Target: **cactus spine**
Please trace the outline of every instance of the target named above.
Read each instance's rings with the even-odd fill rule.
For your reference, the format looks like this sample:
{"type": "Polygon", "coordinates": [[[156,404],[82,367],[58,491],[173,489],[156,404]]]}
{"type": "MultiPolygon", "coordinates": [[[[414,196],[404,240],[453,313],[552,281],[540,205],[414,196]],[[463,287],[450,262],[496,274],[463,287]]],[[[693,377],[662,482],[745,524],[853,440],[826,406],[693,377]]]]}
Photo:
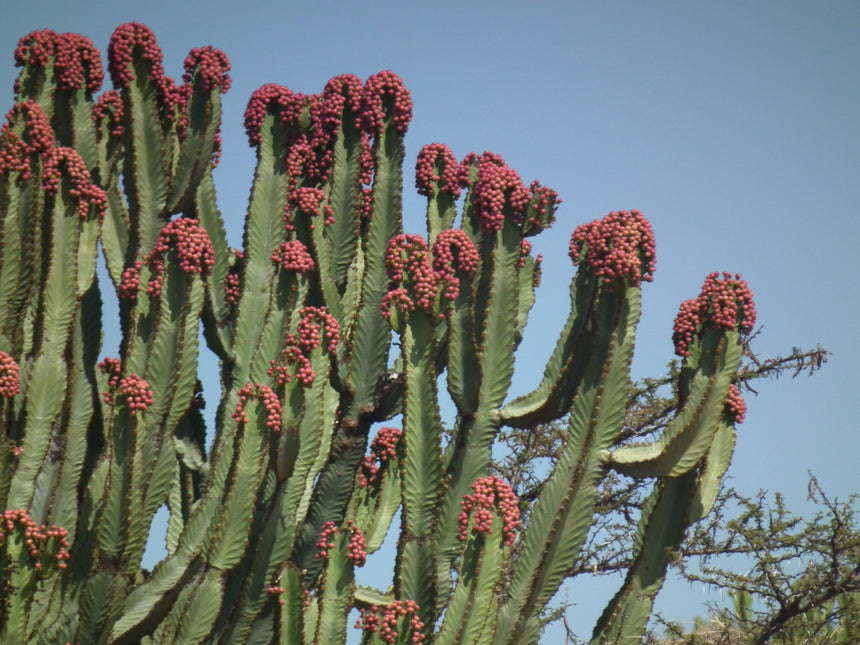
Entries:
{"type": "Polygon", "coordinates": [[[0,501],[6,509],[0,531],[0,639],[5,643],[293,643],[345,641],[350,609],[360,608],[364,643],[537,643],[543,613],[586,540],[600,483],[607,470],[654,481],[653,495],[641,516],[630,574],[594,629],[594,642],[633,642],[643,631],[673,548],[689,525],[707,514],[730,458],[742,403],[732,384],[754,316],[751,294],[739,276],[709,275],[700,297],[683,305],[675,327],[676,347],[685,360],[679,383],[682,407],[663,434],[651,444],[619,445],[643,283],[654,272],[655,243],[647,220],[638,212],[618,211],[575,230],[569,251],[577,270],[570,287],[571,312],[539,384],[525,396],[509,396],[516,349],[523,335],[541,268],[527,239],[552,225],[559,198],[536,181],[529,186],[496,153],[470,154],[461,162],[441,143],[423,147],[416,168],[416,187],[427,199],[427,238],[402,231],[404,140],[412,109],[409,92],[392,72],[334,78],[316,96],[266,84],[249,99],[244,126],[258,156],[241,249],[230,249],[217,205],[212,170],[219,156],[220,95],[230,88],[227,56],[212,47],[191,50],[179,85],[165,75],[157,41],[145,26],[132,22],[116,29],[108,51],[113,89],[98,95],[103,79],[99,54],[85,37],[42,30],[23,37],[16,51],[16,101],[0,134],[0,501]],[[568,416],[569,438],[526,523],[509,484],[489,474],[493,444],[501,427],[529,428],[568,416]],[[400,508],[397,553],[390,590],[357,586],[354,572],[382,543],[400,508]],[[207,348],[219,358],[221,391],[214,428],[205,428],[198,368],[198,321],[202,320],[207,348]],[[116,357],[101,358],[101,292],[108,287],[119,296],[122,340],[116,357]],[[150,574],[140,567],[154,513],[168,507],[167,556],[150,574]],[[457,411],[454,423],[443,427],[438,386],[442,381],[457,411]],[[99,249],[105,258],[107,280],[95,271],[99,249]],[[402,429],[381,425],[402,414],[402,429]]]}

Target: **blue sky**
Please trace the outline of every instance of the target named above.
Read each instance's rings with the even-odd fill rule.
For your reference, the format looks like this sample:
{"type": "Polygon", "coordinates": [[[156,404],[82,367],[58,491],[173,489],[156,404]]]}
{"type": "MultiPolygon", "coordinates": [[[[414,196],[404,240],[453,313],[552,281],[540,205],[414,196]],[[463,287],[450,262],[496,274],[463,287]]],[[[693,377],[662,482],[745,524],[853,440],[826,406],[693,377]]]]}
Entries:
{"type": "MultiPolygon", "coordinates": [[[[566,250],[572,229],[614,210],[638,208],[651,220],[658,241],[655,283],[646,285],[633,376],[657,375],[672,356],[671,327],[679,302],[696,295],[707,272],[740,272],[754,291],[762,331],[753,348],[764,357],[819,343],[835,355],[816,377],[760,384],[758,397],[750,396],[731,471],[734,485],[746,494],[780,490],[798,512],[812,511],[805,500],[808,469],[816,473],[824,489],[841,498],[860,488],[857,466],[860,425],[853,410],[858,386],[860,303],[856,258],[860,227],[856,210],[860,200],[860,4],[851,1],[593,2],[289,2],[146,2],[0,1],[0,98],[8,110],[16,73],[11,56],[19,37],[38,27],[87,34],[103,52],[116,25],[134,20],[152,27],[164,52],[167,73],[179,78],[187,50],[210,43],[224,50],[232,62],[233,88],[224,98],[223,158],[215,176],[231,242],[238,247],[255,157],[242,129],[242,113],[251,91],[271,81],[305,93],[319,92],[331,76],[348,71],[362,77],[390,68],[403,77],[416,105],[407,140],[407,188],[415,155],[424,143],[446,142],[460,159],[472,150],[500,152],[527,182],[537,178],[564,198],[554,228],[533,241],[544,257],[544,278],[518,360],[514,393],[521,393],[537,382],[567,311],[567,289],[572,270],[566,250]]],[[[669,583],[657,607],[669,618],[689,620],[713,597],[669,583]]],[[[571,595],[570,622],[585,636],[605,601],[571,595]]],[[[423,232],[423,205],[409,190],[405,216],[408,231],[423,232]]]]}

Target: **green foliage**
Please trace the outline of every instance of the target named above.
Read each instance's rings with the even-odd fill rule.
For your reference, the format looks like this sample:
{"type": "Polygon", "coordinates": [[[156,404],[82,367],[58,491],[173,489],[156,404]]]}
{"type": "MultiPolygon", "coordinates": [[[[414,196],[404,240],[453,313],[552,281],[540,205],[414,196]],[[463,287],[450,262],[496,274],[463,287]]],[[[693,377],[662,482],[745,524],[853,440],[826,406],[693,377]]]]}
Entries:
{"type": "Polygon", "coordinates": [[[730,458],[744,403],[734,385],[755,313],[749,290],[739,276],[709,275],[698,298],[683,303],[676,323],[678,411],[653,442],[631,441],[625,430],[631,399],[630,375],[642,284],[653,276],[656,249],[650,225],[638,211],[620,211],[575,229],[571,242],[570,316],[535,391],[510,397],[515,352],[524,332],[541,268],[527,239],[551,226],[560,199],[536,181],[527,187],[498,154],[470,154],[460,163],[439,143],[422,148],[416,170],[417,188],[427,199],[427,239],[402,231],[404,139],[413,107],[408,91],[394,73],[336,77],[316,96],[266,84],[250,98],[244,124],[258,156],[240,250],[230,249],[217,206],[212,169],[219,155],[220,95],[230,87],[227,58],[211,46],[190,51],[181,85],[164,76],[160,51],[149,29],[131,22],[116,29],[107,52],[114,89],[94,99],[103,81],[98,54],[85,37],[42,30],[23,37],[15,56],[22,71],[0,141],[0,413],[5,444],[0,452],[0,503],[16,515],[0,529],[0,640],[5,643],[291,643],[344,641],[350,609],[360,608],[363,643],[535,643],[550,612],[549,601],[584,556],[605,484],[622,473],[654,492],[639,518],[625,582],[594,629],[593,642],[631,642],[642,635],[671,557],[689,526],[707,515],[730,458]],[[568,420],[557,458],[541,489],[517,501],[508,481],[491,475],[493,448],[506,427],[525,434],[561,418],[568,420]],[[399,509],[400,524],[390,589],[357,586],[354,572],[381,543],[399,509]],[[198,365],[200,320],[208,349],[219,358],[221,391],[214,428],[205,428],[198,365]],[[122,338],[118,357],[100,360],[102,289],[117,290],[122,338]],[[160,506],[168,507],[167,556],[150,572],[140,567],[147,535],[160,506]],[[46,527],[35,551],[21,547],[26,522],[46,527]],[[440,382],[457,410],[447,430],[440,413],[440,382]],[[99,248],[105,258],[107,280],[95,271],[99,248]],[[402,432],[381,426],[401,414],[402,432]]]}

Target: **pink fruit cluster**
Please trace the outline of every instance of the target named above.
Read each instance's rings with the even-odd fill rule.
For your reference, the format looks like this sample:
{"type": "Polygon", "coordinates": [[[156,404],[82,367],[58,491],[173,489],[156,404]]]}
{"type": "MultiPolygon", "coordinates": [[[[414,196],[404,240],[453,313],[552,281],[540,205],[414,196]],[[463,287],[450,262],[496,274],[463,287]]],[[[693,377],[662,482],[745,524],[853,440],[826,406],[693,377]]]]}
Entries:
{"type": "Polygon", "coordinates": [[[319,552],[314,557],[318,559],[323,559],[328,557],[328,551],[335,548],[334,536],[337,532],[337,525],[332,521],[327,521],[322,525],[320,537],[315,545],[319,552]]]}
{"type": "Polygon", "coordinates": [[[122,378],[122,365],[119,359],[107,357],[97,365],[101,371],[108,376],[108,389],[102,393],[104,402],[112,405],[113,399],[112,391],[118,389],[125,398],[127,406],[133,416],[139,411],[146,411],[154,402],[151,388],[146,380],[134,373],[122,378]]]}
{"type": "Polygon", "coordinates": [[[464,169],[476,164],[478,168],[478,178],[474,188],[474,207],[476,216],[483,230],[488,231],[497,231],[503,228],[506,208],[510,209],[516,222],[522,222],[531,195],[516,171],[508,167],[501,156],[490,152],[485,152],[479,158],[474,152],[465,158],[463,165],[464,169]]]}
{"type": "Polygon", "coordinates": [[[20,369],[16,361],[9,355],[4,352],[0,351],[0,397],[11,398],[15,397],[20,391],[20,369]]]}
{"type": "Polygon", "coordinates": [[[126,404],[129,409],[132,416],[136,415],[138,411],[142,412],[147,410],[154,402],[154,400],[151,388],[146,380],[135,374],[132,374],[119,380],[119,390],[126,400],[126,404]]]}
{"type": "Polygon", "coordinates": [[[757,317],[752,293],[746,282],[737,274],[713,272],[707,276],[698,298],[683,302],[675,319],[673,329],[673,341],[676,354],[683,357],[689,355],[689,347],[695,334],[709,322],[713,322],[718,328],[728,331],[737,330],[741,333],[749,333],[753,328],[757,317]]]}
{"type": "Polygon", "coordinates": [[[309,306],[301,309],[299,313],[302,317],[299,323],[297,331],[296,345],[307,355],[313,350],[322,346],[322,338],[325,337],[325,350],[332,355],[336,354],[337,346],[340,340],[340,329],[338,321],[328,313],[326,307],[315,307],[309,306]]]}
{"type": "MultiPolygon", "coordinates": [[[[113,33],[108,48],[109,70],[115,88],[127,88],[135,78],[132,53],[139,50],[142,59],[149,64],[149,79],[155,86],[162,103],[162,114],[167,120],[175,121],[177,136],[184,138],[188,123],[186,111],[187,102],[192,90],[191,79],[195,78],[194,69],[204,89],[221,88],[222,93],[229,88],[230,79],[227,73],[230,67],[226,55],[210,46],[193,50],[185,60],[185,78],[189,81],[180,86],[164,73],[162,52],[151,29],[139,23],[131,22],[120,26],[113,33]]],[[[217,161],[217,147],[221,139],[216,135],[216,159],[212,162],[217,161]]]]}
{"type": "Polygon", "coordinates": [[[44,157],[54,146],[54,132],[47,117],[37,102],[28,100],[15,105],[6,116],[6,121],[0,131],[0,174],[7,174],[11,172],[19,172],[21,181],[27,181],[32,174],[31,157],[39,155],[44,157]],[[21,135],[14,134],[13,129],[20,119],[24,121],[21,135]]]}
{"type": "Polygon", "coordinates": [[[135,300],[140,286],[140,273],[142,266],[141,261],[135,261],[133,265],[125,269],[122,274],[119,285],[117,287],[117,294],[119,299],[124,300],[135,300]]]}
{"type": "Polygon", "coordinates": [[[470,517],[474,516],[473,527],[474,532],[490,534],[494,517],[496,513],[502,518],[504,542],[506,546],[512,545],[515,538],[515,530],[520,524],[520,515],[518,503],[516,496],[509,485],[498,477],[490,476],[477,480],[472,486],[474,493],[465,495],[462,501],[462,510],[458,520],[458,537],[461,541],[465,541],[469,532],[470,517]]]}
{"type": "Polygon", "coordinates": [[[262,140],[261,128],[268,111],[272,110],[278,114],[284,123],[296,119],[299,115],[303,106],[305,97],[301,95],[294,95],[292,91],[285,87],[277,84],[265,84],[254,92],[251,95],[244,114],[244,126],[251,146],[259,145],[262,140]]]}
{"type": "MultiPolygon", "coordinates": [[[[342,530],[349,534],[349,540],[347,548],[347,558],[357,567],[362,567],[366,562],[367,555],[366,546],[366,542],[363,534],[353,520],[348,520],[346,527],[342,530]]],[[[320,537],[316,545],[318,552],[314,557],[318,559],[324,559],[328,557],[331,550],[335,548],[334,535],[340,530],[333,521],[329,521],[322,524],[320,537]]]]}
{"type": "Polygon", "coordinates": [[[207,232],[195,219],[181,217],[168,222],[162,230],[149,258],[166,253],[172,244],[175,245],[180,267],[185,273],[197,273],[203,275],[209,275],[214,265],[214,250],[207,232]]]}
{"type": "Polygon", "coordinates": [[[364,457],[358,473],[358,486],[363,487],[368,487],[376,482],[382,467],[387,463],[396,459],[396,451],[398,443],[402,436],[402,430],[391,427],[381,427],[370,445],[370,454],[364,457]]]}
{"type": "Polygon", "coordinates": [[[549,187],[542,186],[539,181],[535,180],[530,184],[529,191],[531,196],[527,207],[523,224],[523,231],[529,230],[529,234],[537,233],[550,226],[554,221],[555,209],[562,201],[557,192],[549,187]]]}
{"type": "MultiPolygon", "coordinates": [[[[251,146],[259,145],[262,140],[261,128],[268,113],[283,125],[299,125],[288,144],[287,165],[291,183],[288,192],[290,207],[295,209],[299,196],[292,194],[299,186],[299,180],[308,180],[304,187],[319,186],[328,179],[333,158],[333,143],[341,126],[348,125],[358,129],[362,148],[360,163],[362,184],[369,184],[373,170],[371,137],[378,137],[384,122],[389,117],[396,130],[401,133],[406,131],[411,115],[411,99],[401,80],[391,72],[382,72],[369,78],[364,84],[354,75],[337,76],[328,82],[322,94],[308,95],[296,93],[285,87],[273,84],[264,85],[252,94],[244,115],[245,129],[251,146]]],[[[324,209],[327,224],[333,220],[333,212],[324,209]]]]}
{"type": "Polygon", "coordinates": [[[294,271],[305,273],[312,271],[315,266],[314,260],[303,243],[297,240],[291,240],[281,244],[272,252],[271,261],[280,265],[285,271],[294,271]]]}
{"type": "MultiPolygon", "coordinates": [[[[271,596],[280,596],[284,594],[286,590],[282,587],[278,585],[272,585],[266,589],[266,593],[271,596]]],[[[283,598],[279,598],[278,602],[282,606],[285,604],[285,600],[283,598]]]]}
{"type": "Polygon", "coordinates": [[[45,29],[32,32],[19,40],[15,55],[15,65],[21,67],[26,65],[44,67],[48,64],[51,57],[55,57],[55,69],[59,90],[72,91],[86,87],[89,92],[96,92],[101,86],[104,76],[100,54],[89,39],[81,35],[70,33],[58,34],[49,29],[45,29]]]}
{"type": "Polygon", "coordinates": [[[122,367],[120,359],[110,357],[106,357],[97,365],[103,373],[109,377],[108,386],[112,388],[117,386],[121,377],[122,367]]]}
{"type": "Polygon", "coordinates": [[[110,127],[109,135],[118,138],[122,136],[123,132],[123,123],[124,109],[122,99],[120,93],[116,90],[111,90],[103,93],[93,107],[93,118],[96,125],[96,130],[100,135],[102,132],[102,124],[105,119],[110,127]]]}
{"type": "MultiPolygon", "coordinates": [[[[290,190],[283,217],[287,230],[291,231],[295,229],[293,222],[295,215],[300,214],[311,218],[322,214],[324,218],[323,223],[329,225],[334,223],[334,216],[332,207],[325,203],[326,199],[325,194],[322,190],[310,187],[298,187],[290,190]]],[[[295,183],[302,176],[302,172],[299,168],[291,177],[291,183],[295,183]]],[[[309,229],[314,230],[314,224],[310,224],[309,229]]]]}
{"type": "Polygon", "coordinates": [[[731,384],[727,396],[725,403],[724,408],[728,416],[732,419],[735,424],[743,423],[747,409],[745,401],[738,388],[735,384],[731,384]]]}
{"type": "Polygon", "coordinates": [[[241,297],[241,282],[244,254],[241,250],[233,248],[231,250],[235,257],[235,260],[228,273],[225,279],[225,300],[227,304],[233,307],[237,307],[241,297]]]}
{"type": "Polygon", "coordinates": [[[274,377],[278,385],[283,385],[291,382],[294,374],[296,379],[306,388],[313,384],[316,374],[311,365],[310,361],[296,344],[295,334],[286,334],[284,345],[278,360],[271,360],[268,375],[274,377]]]}
{"type": "Polygon", "coordinates": [[[454,199],[460,197],[463,169],[448,146],[440,143],[433,143],[423,146],[418,155],[416,166],[416,188],[420,194],[431,198],[437,191],[447,193],[454,199]]]}
{"type": "Polygon", "coordinates": [[[364,97],[364,84],[357,76],[350,74],[343,74],[330,79],[323,90],[322,101],[316,115],[322,130],[328,138],[333,138],[341,126],[344,112],[348,111],[355,119],[360,113],[364,97]]]}
{"type": "Polygon", "coordinates": [[[437,279],[432,267],[430,254],[425,241],[421,236],[412,234],[399,234],[389,241],[384,260],[386,271],[391,281],[389,292],[382,300],[382,315],[390,318],[390,307],[397,307],[406,311],[421,309],[431,312],[435,303],[437,288],[437,279]]]}
{"type": "Polygon", "coordinates": [[[392,124],[396,130],[402,134],[406,132],[412,116],[412,105],[411,95],[398,75],[391,71],[387,70],[373,75],[367,79],[364,87],[363,102],[361,120],[365,130],[373,136],[379,136],[382,130],[386,116],[390,115],[392,124]]]}
{"type": "Polygon", "coordinates": [[[634,286],[640,286],[642,281],[652,282],[656,263],[656,245],[650,222],[637,210],[612,212],[602,219],[581,225],[575,230],[571,238],[569,255],[576,267],[581,263],[590,267],[595,276],[602,277],[610,289],[617,280],[622,280],[634,286]]]}
{"type": "Polygon", "coordinates": [[[312,385],[316,375],[309,358],[312,351],[325,345],[324,350],[334,356],[340,339],[340,328],[336,319],[328,313],[325,307],[304,307],[298,312],[301,317],[296,334],[288,333],[284,339],[284,345],[279,359],[270,361],[269,375],[275,377],[279,386],[292,381],[291,366],[295,366],[295,377],[305,388],[312,385]]]}
{"type": "Polygon", "coordinates": [[[436,279],[443,287],[443,294],[445,298],[451,301],[455,300],[459,294],[460,280],[458,275],[471,278],[477,270],[480,262],[480,255],[466,232],[461,229],[448,229],[439,233],[432,247],[433,263],[433,268],[436,279]]]}
{"type": "Polygon", "coordinates": [[[67,569],[67,562],[70,557],[68,550],[70,545],[67,540],[68,532],[64,527],[39,525],[22,509],[15,510],[5,510],[0,517],[0,547],[3,546],[8,536],[16,531],[21,531],[30,557],[35,561],[33,566],[36,570],[45,571],[47,565],[53,564],[59,570],[67,569]]]}
{"type": "Polygon", "coordinates": [[[432,312],[439,294],[450,303],[459,295],[459,274],[470,277],[476,271],[479,261],[479,255],[467,234],[460,230],[447,230],[438,235],[431,254],[423,237],[412,234],[399,234],[389,241],[384,260],[387,273],[391,281],[388,293],[383,297],[382,314],[389,319],[392,307],[408,312],[421,309],[427,312],[432,312]]]}
{"type": "Polygon", "coordinates": [[[162,51],[156,40],[154,33],[145,25],[135,22],[131,22],[119,26],[113,33],[108,46],[109,71],[115,88],[127,88],[135,78],[132,66],[132,53],[136,47],[140,49],[142,58],[150,64],[149,80],[153,82],[159,90],[162,96],[167,96],[172,92],[173,81],[164,74],[162,51]]]}
{"type": "Polygon", "coordinates": [[[402,619],[408,618],[408,625],[412,633],[410,641],[413,645],[423,643],[425,639],[423,632],[424,624],[418,616],[419,608],[418,604],[411,600],[396,600],[383,608],[373,604],[369,610],[362,609],[360,618],[355,625],[358,629],[373,633],[378,633],[381,641],[389,644],[397,642],[399,635],[398,629],[402,619]]]}
{"type": "Polygon", "coordinates": [[[367,556],[367,547],[365,538],[362,532],[359,528],[352,520],[348,520],[349,541],[347,548],[347,558],[357,567],[363,567],[366,562],[367,556]]]}
{"type": "MultiPolygon", "coordinates": [[[[164,256],[172,246],[175,247],[180,269],[186,273],[197,273],[203,276],[209,276],[214,265],[214,250],[207,232],[197,221],[191,218],[181,217],[167,223],[162,230],[151,252],[144,260],[149,266],[153,276],[148,285],[147,291],[150,296],[156,297],[160,294],[164,278],[164,256]]],[[[129,287],[133,281],[133,275],[129,275],[129,287]]]]}
{"type": "Polygon", "coordinates": [[[228,73],[231,68],[228,58],[224,52],[211,46],[191,49],[184,62],[185,72],[182,79],[185,84],[191,85],[195,77],[195,70],[200,88],[204,91],[209,91],[219,88],[221,93],[226,93],[231,85],[231,79],[228,73]]]}
{"type": "Polygon", "coordinates": [[[245,424],[249,423],[249,419],[245,411],[245,407],[250,399],[256,398],[262,401],[267,413],[266,424],[267,429],[272,432],[280,432],[282,428],[281,421],[282,411],[280,401],[272,389],[267,386],[258,383],[254,384],[249,383],[239,391],[239,401],[232,416],[237,423],[245,424]]]}
{"type": "Polygon", "coordinates": [[[50,196],[56,196],[60,189],[61,179],[65,176],[70,183],[69,194],[77,203],[77,210],[79,218],[83,221],[87,221],[91,213],[95,213],[100,224],[103,220],[107,209],[107,196],[104,190],[91,182],[91,176],[84,161],[73,148],[65,147],[57,147],[49,150],[44,156],[43,187],[46,194],[50,196]]]}

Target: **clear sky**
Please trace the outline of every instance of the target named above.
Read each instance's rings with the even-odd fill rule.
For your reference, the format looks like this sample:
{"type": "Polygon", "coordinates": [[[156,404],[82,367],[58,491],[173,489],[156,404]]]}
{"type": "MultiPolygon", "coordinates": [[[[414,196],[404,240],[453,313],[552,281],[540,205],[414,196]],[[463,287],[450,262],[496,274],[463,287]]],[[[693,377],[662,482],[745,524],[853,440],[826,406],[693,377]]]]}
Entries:
{"type": "MultiPolygon", "coordinates": [[[[536,178],[564,197],[554,228],[532,240],[544,259],[544,278],[518,360],[515,395],[537,383],[567,312],[567,287],[573,271],[567,256],[568,237],[577,225],[620,209],[639,208],[652,222],[657,240],[656,282],[646,285],[633,376],[657,375],[672,356],[671,327],[679,302],[696,295],[707,272],[739,271],[753,289],[762,331],[753,348],[763,357],[820,344],[835,355],[815,377],[761,384],[742,426],[730,475],[743,494],[781,490],[797,513],[811,511],[805,499],[808,469],[814,472],[825,490],[842,498],[860,489],[857,463],[860,441],[857,415],[860,311],[856,252],[860,235],[860,45],[860,3],[852,1],[588,2],[414,2],[389,0],[373,2],[193,2],[150,0],[144,2],[0,0],[0,108],[12,107],[13,53],[18,38],[39,27],[88,35],[104,53],[113,28],[132,19],[152,27],[165,54],[165,71],[178,79],[189,48],[210,44],[225,50],[232,63],[233,88],[224,98],[223,158],[216,172],[219,200],[232,244],[239,246],[255,156],[245,138],[241,115],[252,91],[271,81],[305,93],[319,92],[330,77],[348,71],[363,78],[387,68],[403,77],[416,105],[407,138],[406,186],[410,188],[413,161],[422,144],[446,142],[460,159],[473,150],[499,152],[527,183],[536,178]]],[[[668,618],[690,620],[714,596],[669,583],[657,606],[668,618]]],[[[612,589],[602,598],[567,596],[575,605],[568,613],[570,623],[585,637],[612,589]]],[[[407,189],[406,225],[410,232],[423,232],[423,203],[407,189]]]]}

